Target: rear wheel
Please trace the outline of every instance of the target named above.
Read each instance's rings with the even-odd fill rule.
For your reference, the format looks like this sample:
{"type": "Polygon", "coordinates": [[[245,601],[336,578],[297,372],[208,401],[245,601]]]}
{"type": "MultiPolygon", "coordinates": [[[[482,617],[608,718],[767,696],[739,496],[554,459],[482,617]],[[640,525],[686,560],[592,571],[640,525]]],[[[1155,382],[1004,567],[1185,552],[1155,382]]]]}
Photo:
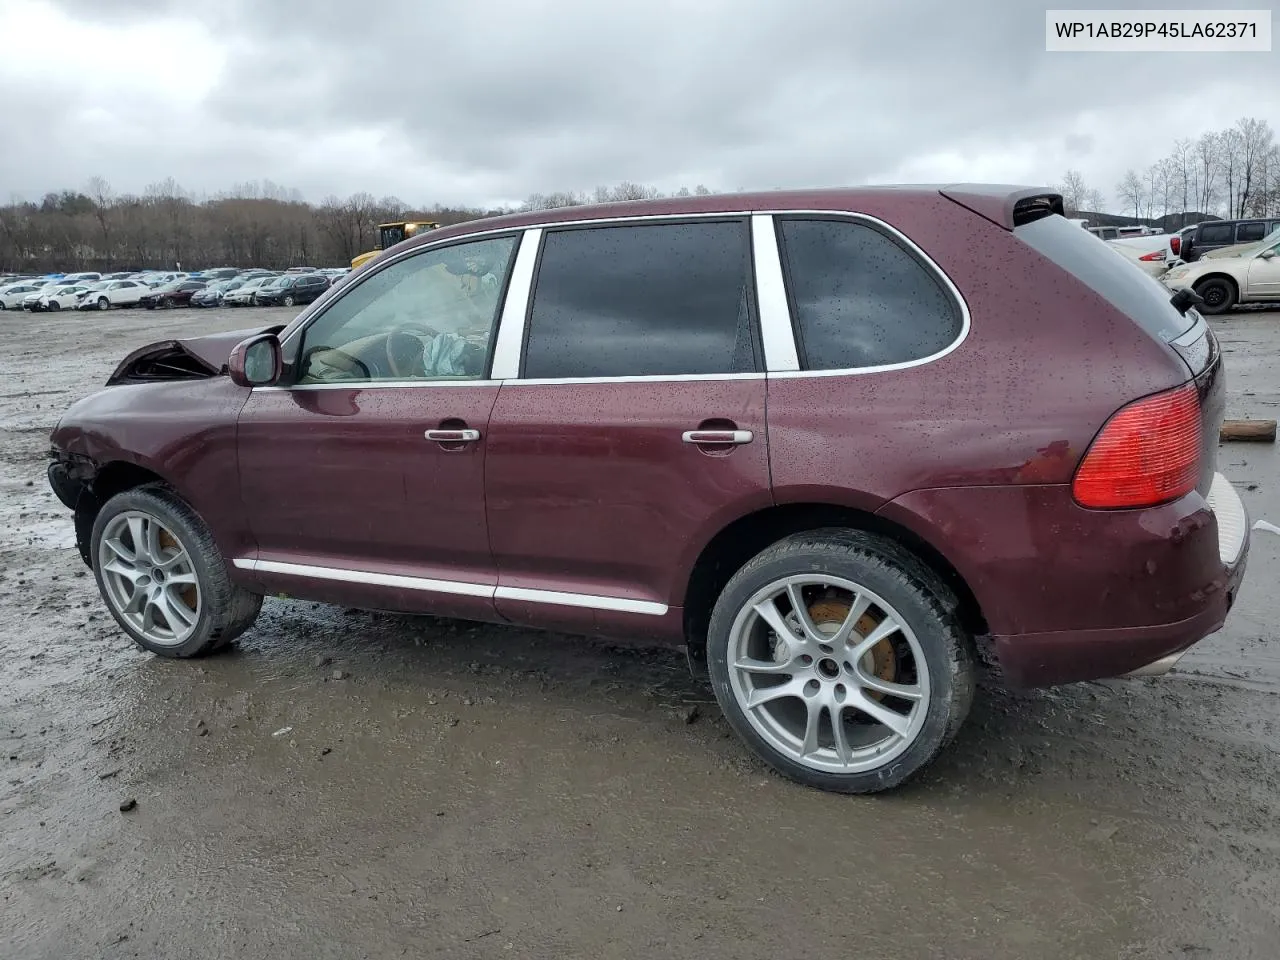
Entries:
{"type": "Polygon", "coordinates": [[[734,730],[766,763],[785,776],[822,790],[868,794],[897,786],[927,765],[958,731],[969,710],[976,678],[971,643],[955,616],[955,600],[937,578],[913,556],[889,540],[855,531],[827,530],[786,538],[757,555],[732,578],[715,605],[708,633],[708,664],[716,696],[734,730]]]}
{"type": "Polygon", "coordinates": [[[1203,281],[1195,287],[1195,291],[1205,302],[1198,308],[1200,312],[1211,315],[1216,315],[1230,311],[1235,306],[1238,296],[1236,285],[1227,279],[1214,277],[1203,281]]]}
{"type": "Polygon", "coordinates": [[[203,521],[185,502],[163,487],[149,486],[126,491],[108,500],[95,520],[91,541],[94,574],[100,591],[113,617],[125,632],[143,648],[165,657],[184,658],[210,653],[230,643],[255,621],[263,598],[231,583],[224,561],[203,521]]]}

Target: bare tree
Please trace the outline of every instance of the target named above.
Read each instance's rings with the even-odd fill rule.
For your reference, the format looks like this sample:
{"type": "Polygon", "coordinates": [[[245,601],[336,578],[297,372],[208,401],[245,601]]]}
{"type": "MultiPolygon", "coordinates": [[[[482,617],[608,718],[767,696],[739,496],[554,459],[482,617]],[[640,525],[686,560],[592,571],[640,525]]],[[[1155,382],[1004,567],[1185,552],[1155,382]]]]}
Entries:
{"type": "Polygon", "coordinates": [[[1249,118],[1243,118],[1238,121],[1234,131],[1237,135],[1234,141],[1237,146],[1239,157],[1239,172],[1240,184],[1235,207],[1235,217],[1245,217],[1252,192],[1255,188],[1260,166],[1273,145],[1274,135],[1268,123],[1264,120],[1249,118]]]}
{"type": "Polygon", "coordinates": [[[1078,170],[1071,169],[1064,174],[1061,184],[1056,189],[1062,196],[1065,210],[1070,215],[1075,215],[1084,207],[1086,198],[1087,190],[1082,174],[1078,170]]]}
{"type": "Polygon", "coordinates": [[[1141,217],[1141,210],[1144,193],[1142,180],[1131,167],[1125,174],[1117,188],[1124,209],[1133,211],[1131,215],[1135,218],[1141,217]]]}
{"type": "Polygon", "coordinates": [[[114,199],[109,182],[100,176],[93,176],[87,183],[87,193],[94,203],[94,216],[97,221],[101,238],[101,248],[100,253],[107,265],[112,265],[114,258],[114,252],[111,226],[112,208],[114,199]]]}
{"type": "Polygon", "coordinates": [[[1210,213],[1216,202],[1218,177],[1221,166],[1221,137],[1214,133],[1205,133],[1196,142],[1196,152],[1200,177],[1200,194],[1197,205],[1199,210],[1204,213],[1210,213]]]}

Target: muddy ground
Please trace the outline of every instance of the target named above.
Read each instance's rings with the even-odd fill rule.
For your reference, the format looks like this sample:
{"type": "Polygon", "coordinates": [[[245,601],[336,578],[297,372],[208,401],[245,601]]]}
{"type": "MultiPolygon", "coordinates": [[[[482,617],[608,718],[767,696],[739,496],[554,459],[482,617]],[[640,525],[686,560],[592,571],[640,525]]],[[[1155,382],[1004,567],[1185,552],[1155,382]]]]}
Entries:
{"type": "MultiPolygon", "coordinates": [[[[1280,537],[1255,533],[1250,573],[1226,630],[1204,642],[1175,675],[1159,681],[1125,680],[1016,694],[986,688],[959,740],[921,780],[890,796],[848,799],[800,788],[771,775],[734,740],[707,691],[690,680],[679,652],[610,649],[586,639],[269,600],[257,625],[228,656],[174,663],[138,652],[114,627],[73,549],[69,519],[43,480],[48,433],[68,401],[95,388],[126,350],[159,336],[278,322],[279,310],[0,316],[0,767],[0,958],[97,958],[674,957],[1113,958],[1275,958],[1280,935],[1280,666],[1275,589],[1280,537]]],[[[1280,401],[1280,313],[1251,313],[1214,322],[1228,353],[1231,416],[1276,417],[1280,401]]],[[[1255,516],[1280,522],[1280,463],[1274,445],[1223,446],[1219,460],[1255,516]]]]}

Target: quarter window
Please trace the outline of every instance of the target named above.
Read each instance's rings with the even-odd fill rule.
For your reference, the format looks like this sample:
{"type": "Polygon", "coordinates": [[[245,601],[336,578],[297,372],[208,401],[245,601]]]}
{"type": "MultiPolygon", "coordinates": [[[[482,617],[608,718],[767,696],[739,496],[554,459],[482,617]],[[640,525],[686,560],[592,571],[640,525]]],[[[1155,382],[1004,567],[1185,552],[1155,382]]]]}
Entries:
{"type": "Polygon", "coordinates": [[[525,378],[581,378],[731,374],[758,371],[750,263],[750,236],[745,220],[642,224],[549,231],[545,236],[528,325],[523,370],[525,378]]]}
{"type": "Polygon", "coordinates": [[[511,235],[430,249],[394,262],[348,289],[303,332],[297,363],[300,383],[315,383],[384,380],[476,380],[486,375],[497,316],[517,237],[511,235]]]}
{"type": "Polygon", "coordinates": [[[935,354],[956,341],[962,331],[962,315],[955,299],[925,265],[893,238],[873,226],[848,220],[788,218],[777,220],[802,369],[813,370],[851,369],[909,362],[935,354]]]}

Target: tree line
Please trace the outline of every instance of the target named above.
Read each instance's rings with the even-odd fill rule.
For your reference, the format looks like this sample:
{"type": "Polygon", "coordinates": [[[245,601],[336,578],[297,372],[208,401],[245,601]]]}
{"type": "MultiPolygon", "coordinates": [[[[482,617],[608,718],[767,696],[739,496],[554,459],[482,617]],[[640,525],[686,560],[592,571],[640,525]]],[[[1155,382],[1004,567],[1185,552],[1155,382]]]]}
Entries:
{"type": "MultiPolygon", "coordinates": [[[[258,266],[281,269],[296,265],[339,266],[378,245],[378,223],[409,219],[435,220],[443,226],[512,212],[599,202],[662,197],[657,189],[632,182],[598,187],[591,193],[564,192],[532,195],[521,205],[493,209],[439,205],[413,209],[395,196],[377,198],[363,191],[342,199],[332,195],[318,205],[307,203],[298,191],[269,181],[243,183],[211,196],[198,196],[182,188],[173,178],[149,185],[141,195],[115,193],[105,178],[93,177],[83,189],[46,194],[38,203],[15,199],[0,208],[0,272],[41,272],[57,270],[191,269],[221,266],[258,266]]],[[[692,191],[682,188],[676,195],[711,193],[701,184],[692,191]]]]}
{"type": "MultiPolygon", "coordinates": [[[[1280,147],[1267,121],[1244,117],[1231,127],[1202,134],[1198,139],[1182,138],[1175,141],[1171,153],[1142,170],[1130,168],[1115,187],[1117,213],[1139,220],[1174,219],[1176,227],[1212,216],[1234,219],[1280,215],[1280,147]]],[[[1068,213],[1106,213],[1108,206],[1099,190],[1087,185],[1079,170],[1068,170],[1056,188],[1062,194],[1068,213]]]]}
{"type": "MultiPolygon", "coordinates": [[[[412,218],[431,219],[447,225],[511,212],[664,196],[656,188],[628,181],[587,192],[533,193],[522,205],[493,209],[439,205],[414,209],[395,196],[377,198],[363,191],[343,199],[332,195],[317,205],[306,202],[299,192],[269,181],[242,183],[212,196],[188,192],[172,178],[149,185],[141,194],[116,194],[105,179],[94,176],[83,189],[49,193],[36,203],[15,199],[0,208],[0,271],[19,272],[83,269],[130,269],[231,266],[342,265],[377,245],[378,223],[412,218]]],[[[1140,220],[1161,220],[1173,228],[1211,216],[1235,217],[1280,215],[1280,148],[1267,121],[1244,117],[1229,128],[1175,141],[1170,154],[1143,170],[1129,169],[1115,188],[1116,212],[1140,220]]],[[[1069,170],[1057,186],[1069,213],[1106,213],[1112,204],[1076,170],[1069,170]]],[[[675,197],[711,193],[706,186],[676,190],[675,197]]]]}

